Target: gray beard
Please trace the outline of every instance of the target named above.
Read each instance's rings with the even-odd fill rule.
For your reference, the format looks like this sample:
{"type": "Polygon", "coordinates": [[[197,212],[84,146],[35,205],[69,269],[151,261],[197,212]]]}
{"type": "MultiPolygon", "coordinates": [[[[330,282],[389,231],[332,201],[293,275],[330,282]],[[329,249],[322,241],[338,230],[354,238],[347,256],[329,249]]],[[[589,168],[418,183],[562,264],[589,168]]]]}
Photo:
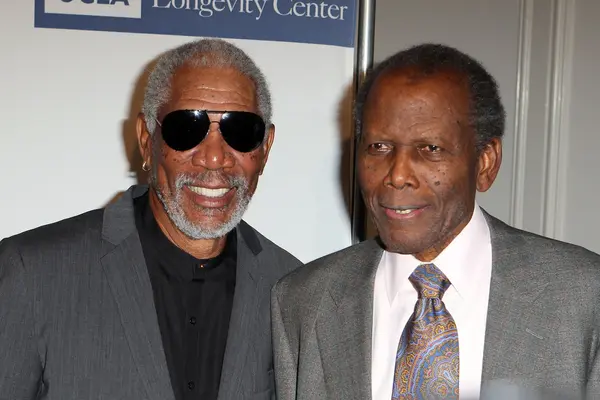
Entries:
{"type": "MultiPolygon", "coordinates": [[[[191,239],[198,240],[215,239],[223,237],[233,230],[240,222],[250,202],[252,196],[248,192],[249,185],[245,178],[241,177],[228,176],[221,172],[209,171],[195,175],[191,174],[181,174],[177,176],[175,183],[175,193],[166,193],[158,184],[156,177],[156,171],[153,170],[150,177],[150,184],[154,189],[165,211],[172,222],[184,235],[191,239]],[[231,187],[236,189],[235,198],[233,202],[235,206],[228,221],[216,226],[207,226],[201,223],[195,223],[189,220],[182,206],[183,192],[184,185],[193,184],[199,185],[203,182],[216,180],[209,177],[218,175],[219,180],[227,182],[231,187]]],[[[203,213],[209,216],[220,211],[212,209],[204,209],[203,213]]]]}

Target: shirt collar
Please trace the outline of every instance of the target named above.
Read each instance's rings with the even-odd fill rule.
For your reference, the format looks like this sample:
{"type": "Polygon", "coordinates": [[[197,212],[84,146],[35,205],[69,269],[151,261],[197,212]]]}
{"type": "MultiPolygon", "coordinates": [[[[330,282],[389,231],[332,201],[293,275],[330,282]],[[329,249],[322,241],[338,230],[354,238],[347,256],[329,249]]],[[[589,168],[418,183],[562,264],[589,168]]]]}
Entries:
{"type": "Polygon", "coordinates": [[[447,247],[432,261],[446,276],[457,291],[460,296],[464,298],[474,283],[478,281],[478,277],[482,271],[481,265],[485,262],[487,254],[491,254],[491,240],[489,228],[482,211],[476,203],[473,214],[469,222],[447,247]]]}
{"type": "MultiPolygon", "coordinates": [[[[446,275],[460,296],[464,298],[481,272],[479,267],[486,259],[487,252],[491,252],[491,240],[489,228],[482,211],[476,203],[470,220],[464,228],[444,250],[431,262],[446,275]]],[[[385,250],[380,264],[385,268],[384,272],[388,297],[391,305],[398,290],[398,283],[406,282],[416,267],[423,263],[411,255],[394,253],[385,250]]]]}

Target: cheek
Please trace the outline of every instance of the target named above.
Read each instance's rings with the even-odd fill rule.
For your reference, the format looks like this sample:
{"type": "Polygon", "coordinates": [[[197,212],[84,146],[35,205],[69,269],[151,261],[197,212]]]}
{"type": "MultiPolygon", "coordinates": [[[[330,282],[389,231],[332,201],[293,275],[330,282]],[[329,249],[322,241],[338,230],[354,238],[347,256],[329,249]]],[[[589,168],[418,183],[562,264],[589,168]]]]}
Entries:
{"type": "Polygon", "coordinates": [[[440,200],[454,203],[459,202],[463,202],[469,190],[469,183],[470,181],[468,171],[464,170],[457,170],[450,167],[440,166],[430,171],[426,178],[426,184],[436,195],[440,200]]]}
{"type": "Polygon", "coordinates": [[[258,181],[260,171],[263,165],[264,159],[264,155],[260,152],[253,152],[248,154],[237,158],[236,161],[237,166],[242,170],[240,171],[248,181],[252,189],[254,189],[258,181]]]}
{"type": "Polygon", "coordinates": [[[383,159],[376,159],[372,157],[362,157],[359,161],[357,168],[358,178],[359,184],[364,192],[368,192],[373,189],[383,184],[383,181],[388,172],[386,165],[383,159]]]}
{"type": "Polygon", "coordinates": [[[160,182],[167,183],[171,186],[174,185],[174,181],[178,174],[186,171],[186,165],[189,165],[189,155],[185,155],[182,153],[178,153],[163,146],[159,152],[157,177],[160,182]]]}
{"type": "Polygon", "coordinates": [[[421,175],[424,182],[426,186],[431,188],[435,191],[441,190],[443,186],[448,186],[448,177],[447,173],[448,169],[447,166],[439,165],[432,168],[428,167],[426,171],[422,171],[421,175]]]}
{"type": "Polygon", "coordinates": [[[256,151],[249,154],[248,157],[249,162],[257,164],[259,164],[263,157],[263,154],[258,154],[263,152],[260,152],[256,151]]]}

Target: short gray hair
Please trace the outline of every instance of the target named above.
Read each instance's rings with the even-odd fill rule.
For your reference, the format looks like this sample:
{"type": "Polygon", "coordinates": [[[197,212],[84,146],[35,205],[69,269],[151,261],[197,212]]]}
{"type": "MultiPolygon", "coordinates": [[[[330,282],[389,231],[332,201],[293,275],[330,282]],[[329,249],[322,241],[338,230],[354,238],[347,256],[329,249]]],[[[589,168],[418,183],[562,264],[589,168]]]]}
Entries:
{"type": "Polygon", "coordinates": [[[173,76],[177,69],[186,64],[190,64],[195,67],[233,68],[254,82],[256,90],[255,94],[259,113],[264,120],[267,127],[271,125],[272,110],[271,97],[267,82],[263,74],[250,57],[243,51],[234,45],[221,39],[203,39],[185,44],[164,53],[159,58],[150,74],[147,82],[142,110],[148,131],[153,134],[156,128],[156,121],[160,108],[169,101],[171,90],[171,84],[173,76]]]}

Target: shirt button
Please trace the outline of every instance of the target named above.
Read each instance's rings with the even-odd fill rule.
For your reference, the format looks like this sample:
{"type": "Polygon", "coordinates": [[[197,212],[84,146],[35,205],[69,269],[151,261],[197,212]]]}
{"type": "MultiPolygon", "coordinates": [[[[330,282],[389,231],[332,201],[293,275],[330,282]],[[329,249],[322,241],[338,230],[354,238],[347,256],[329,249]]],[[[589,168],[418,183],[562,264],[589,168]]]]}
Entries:
{"type": "Polygon", "coordinates": [[[188,386],[189,390],[193,390],[195,387],[195,383],[193,381],[189,381],[191,382],[188,382],[188,386]]]}
{"type": "Polygon", "coordinates": [[[190,317],[189,322],[190,324],[195,325],[196,323],[196,318],[194,317],[190,317]]]}

